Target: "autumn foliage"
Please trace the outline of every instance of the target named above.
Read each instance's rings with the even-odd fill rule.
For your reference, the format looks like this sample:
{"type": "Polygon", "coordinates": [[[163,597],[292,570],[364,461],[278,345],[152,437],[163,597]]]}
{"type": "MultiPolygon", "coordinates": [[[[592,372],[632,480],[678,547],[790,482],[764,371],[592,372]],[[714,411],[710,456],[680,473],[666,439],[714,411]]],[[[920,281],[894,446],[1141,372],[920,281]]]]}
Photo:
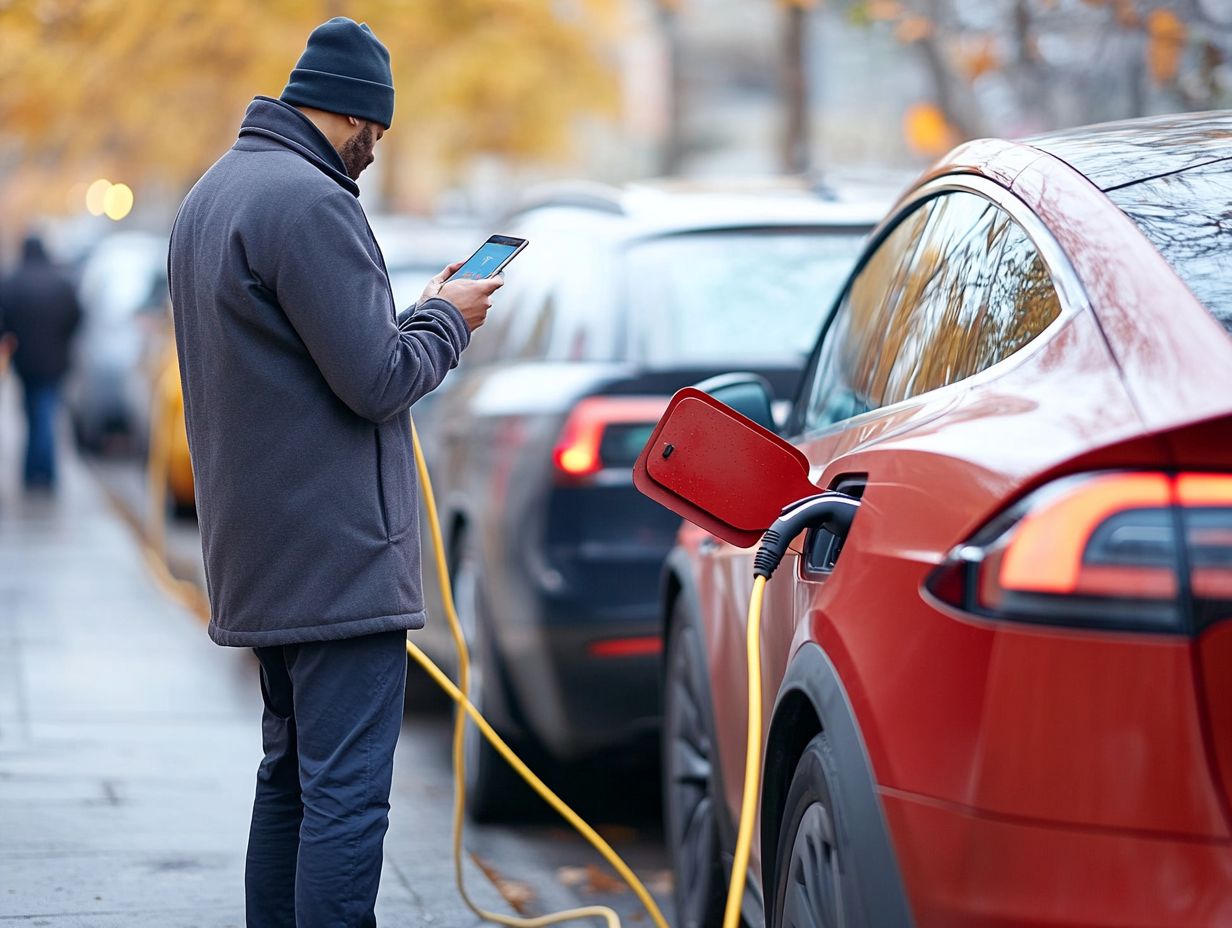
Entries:
{"type": "Polygon", "coordinates": [[[615,81],[604,48],[617,28],[617,0],[334,0],[322,3],[297,0],[11,0],[0,4],[0,167],[11,184],[31,183],[54,193],[52,207],[62,207],[63,191],[71,182],[100,175],[134,182],[160,182],[172,192],[190,182],[230,144],[248,101],[256,94],[278,95],[313,26],[336,14],[367,21],[391,51],[397,94],[395,123],[386,152],[412,155],[423,168],[446,175],[467,156],[491,151],[514,159],[550,157],[567,147],[572,121],[580,114],[607,111],[615,102],[615,81]]]}

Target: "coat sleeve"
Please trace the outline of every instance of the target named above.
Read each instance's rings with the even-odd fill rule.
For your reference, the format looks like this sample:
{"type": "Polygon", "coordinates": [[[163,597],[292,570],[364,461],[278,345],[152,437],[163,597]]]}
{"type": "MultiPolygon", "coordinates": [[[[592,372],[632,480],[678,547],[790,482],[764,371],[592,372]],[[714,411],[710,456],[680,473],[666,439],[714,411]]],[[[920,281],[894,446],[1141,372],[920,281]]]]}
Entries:
{"type": "Polygon", "coordinates": [[[355,413],[378,424],[405,411],[420,398],[433,390],[456,363],[471,337],[460,313],[450,302],[438,298],[425,301],[399,326],[386,276],[367,243],[367,227],[357,201],[343,189],[314,201],[291,226],[271,277],[276,298],[333,392],[355,413]]]}
{"type": "Polygon", "coordinates": [[[398,313],[396,319],[397,324],[400,329],[404,327],[414,314],[418,308],[418,304],[413,304],[398,313]]]}

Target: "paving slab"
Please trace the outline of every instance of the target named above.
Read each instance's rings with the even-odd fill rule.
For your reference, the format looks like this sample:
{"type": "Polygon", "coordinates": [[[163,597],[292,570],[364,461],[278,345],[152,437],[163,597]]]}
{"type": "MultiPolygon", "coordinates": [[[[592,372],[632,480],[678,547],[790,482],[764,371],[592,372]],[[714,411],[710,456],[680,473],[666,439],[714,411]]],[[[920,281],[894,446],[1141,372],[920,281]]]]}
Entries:
{"type": "MultiPolygon", "coordinates": [[[[260,701],[255,660],[248,651],[213,646],[198,618],[167,597],[152,579],[136,537],[88,470],[70,452],[62,457],[62,482],[54,495],[26,496],[17,485],[17,450],[22,432],[14,411],[15,384],[0,382],[0,925],[89,926],[93,928],[237,928],[243,924],[242,872],[253,780],[260,755],[260,701]]],[[[408,796],[395,798],[378,910],[382,925],[472,926],[477,922],[455,895],[448,849],[448,783],[417,784],[413,768],[398,778],[408,796]]],[[[511,911],[477,867],[468,864],[468,880],[484,905],[511,911]]],[[[416,763],[399,751],[399,767],[416,763]]]]}

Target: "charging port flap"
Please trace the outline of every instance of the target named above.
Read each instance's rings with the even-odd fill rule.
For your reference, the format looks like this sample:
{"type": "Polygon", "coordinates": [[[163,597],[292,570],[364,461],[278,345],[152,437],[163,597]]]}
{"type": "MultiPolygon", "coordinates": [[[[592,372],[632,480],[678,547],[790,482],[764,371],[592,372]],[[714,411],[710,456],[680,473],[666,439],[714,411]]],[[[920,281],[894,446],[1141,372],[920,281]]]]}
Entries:
{"type": "Polygon", "coordinates": [[[720,538],[739,547],[751,547],[791,502],[816,494],[819,489],[808,480],[809,468],[807,458],[791,444],[700,390],[685,387],[672,398],[634,467],[634,484],[645,495],[720,538]]]}

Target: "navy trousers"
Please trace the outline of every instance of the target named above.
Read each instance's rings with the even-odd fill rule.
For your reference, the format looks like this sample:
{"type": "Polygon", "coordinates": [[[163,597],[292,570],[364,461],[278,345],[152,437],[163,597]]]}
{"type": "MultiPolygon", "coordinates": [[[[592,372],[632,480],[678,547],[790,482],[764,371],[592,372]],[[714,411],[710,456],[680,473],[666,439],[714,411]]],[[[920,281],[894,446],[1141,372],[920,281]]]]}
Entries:
{"type": "Polygon", "coordinates": [[[56,479],[55,423],[59,402],[59,388],[55,382],[27,382],[23,382],[23,403],[27,426],[27,441],[23,477],[26,486],[53,486],[56,479]]]}
{"type": "Polygon", "coordinates": [[[394,751],[400,727],[406,679],[405,631],[398,631],[344,640],[257,648],[264,704],[263,723],[264,758],[258,771],[245,874],[247,928],[371,928],[376,925],[374,907],[381,871],[383,841],[387,828],[394,751]]]}

